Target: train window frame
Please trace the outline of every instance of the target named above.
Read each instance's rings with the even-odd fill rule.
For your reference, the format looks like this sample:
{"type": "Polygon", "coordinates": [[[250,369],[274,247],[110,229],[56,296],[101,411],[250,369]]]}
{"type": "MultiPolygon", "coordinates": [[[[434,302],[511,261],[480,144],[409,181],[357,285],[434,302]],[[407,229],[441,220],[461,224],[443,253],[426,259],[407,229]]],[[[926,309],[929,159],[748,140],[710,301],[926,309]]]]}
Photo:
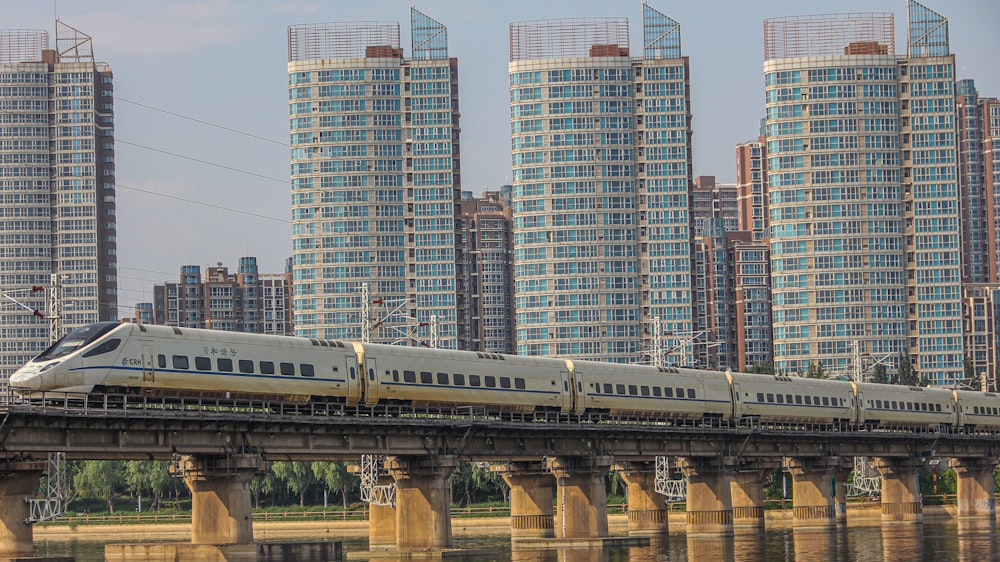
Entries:
{"type": "Polygon", "coordinates": [[[304,363],[299,365],[300,375],[303,377],[315,377],[315,372],[314,365],[304,363]]]}
{"type": "Polygon", "coordinates": [[[500,388],[505,389],[511,389],[512,385],[511,378],[506,376],[499,376],[499,382],[500,388]]]}
{"type": "Polygon", "coordinates": [[[255,365],[253,361],[245,359],[239,359],[238,362],[239,372],[245,374],[255,374],[255,365]]]}
{"type": "Polygon", "coordinates": [[[485,375],[483,378],[484,387],[491,388],[496,388],[497,384],[496,377],[492,375],[485,375]]]}
{"type": "Polygon", "coordinates": [[[182,355],[172,355],[171,360],[172,368],[176,369],[189,370],[189,357],[182,355]]]}
{"type": "Polygon", "coordinates": [[[439,372],[436,375],[436,380],[437,384],[442,385],[449,385],[450,377],[449,373],[439,372]]]}
{"type": "Polygon", "coordinates": [[[416,372],[411,370],[403,370],[403,383],[416,384],[416,372]]]}
{"type": "Polygon", "coordinates": [[[420,384],[433,384],[433,376],[432,372],[426,371],[420,371],[420,384]]]}
{"type": "Polygon", "coordinates": [[[294,364],[287,362],[279,362],[279,374],[286,376],[295,376],[295,371],[294,364]]]}
{"type": "Polygon", "coordinates": [[[687,390],[687,398],[690,399],[696,399],[696,391],[694,388],[690,388],[688,389],[687,390]]]}
{"type": "Polygon", "coordinates": [[[466,382],[464,374],[460,373],[454,373],[453,376],[454,386],[465,386],[466,382]]]}
{"type": "Polygon", "coordinates": [[[83,353],[82,357],[86,358],[108,353],[117,349],[121,342],[121,338],[112,338],[83,353]]]}
{"type": "Polygon", "coordinates": [[[260,361],[259,368],[261,374],[270,375],[275,374],[275,367],[273,361],[260,361]]]}
{"type": "Polygon", "coordinates": [[[523,378],[519,377],[515,377],[514,380],[514,388],[519,390],[523,390],[526,389],[526,380],[523,378]]]}
{"type": "Polygon", "coordinates": [[[469,387],[481,387],[481,379],[480,375],[474,374],[469,374],[468,377],[469,387]]]}
{"type": "Polygon", "coordinates": [[[233,372],[233,363],[231,358],[217,358],[217,370],[221,372],[233,372]]]}
{"type": "Polygon", "coordinates": [[[163,354],[159,354],[157,357],[158,368],[165,369],[167,366],[166,356],[163,354]]]}
{"type": "Polygon", "coordinates": [[[195,356],[195,369],[201,371],[212,371],[211,360],[209,357],[199,356],[195,356]]]}

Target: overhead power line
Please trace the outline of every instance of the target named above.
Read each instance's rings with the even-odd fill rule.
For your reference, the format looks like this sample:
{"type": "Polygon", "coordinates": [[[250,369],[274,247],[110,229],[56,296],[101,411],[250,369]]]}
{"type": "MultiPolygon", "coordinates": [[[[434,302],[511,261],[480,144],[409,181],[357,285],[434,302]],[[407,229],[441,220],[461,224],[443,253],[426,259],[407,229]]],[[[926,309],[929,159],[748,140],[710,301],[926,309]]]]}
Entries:
{"type": "Polygon", "coordinates": [[[114,141],[118,144],[123,144],[155,152],[204,164],[256,177],[278,182],[285,184],[290,184],[290,180],[277,178],[256,173],[229,166],[223,165],[200,159],[163,150],[122,140],[118,138],[114,141]]]}
{"type": "Polygon", "coordinates": [[[115,102],[120,101],[169,115],[201,124],[217,128],[245,136],[286,147],[288,146],[288,142],[279,141],[258,135],[242,131],[214,123],[191,117],[145,104],[124,98],[115,95],[115,102]]]}
{"type": "Polygon", "coordinates": [[[126,185],[117,182],[114,186],[126,189],[152,195],[204,206],[226,211],[284,223],[291,224],[290,220],[273,217],[252,212],[199,201],[171,195],[126,185]]]}

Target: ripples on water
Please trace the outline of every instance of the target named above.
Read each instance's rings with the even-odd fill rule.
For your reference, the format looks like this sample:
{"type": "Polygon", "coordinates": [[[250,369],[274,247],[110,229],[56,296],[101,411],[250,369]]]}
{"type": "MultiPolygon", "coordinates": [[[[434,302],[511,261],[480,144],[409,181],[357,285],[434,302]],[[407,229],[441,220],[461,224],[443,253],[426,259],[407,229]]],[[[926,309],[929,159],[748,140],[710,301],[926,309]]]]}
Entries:
{"type": "MultiPolygon", "coordinates": [[[[566,549],[512,548],[508,537],[462,538],[455,541],[455,548],[491,549],[490,555],[454,556],[446,560],[466,562],[716,562],[721,560],[737,562],[891,562],[954,561],[985,562],[998,560],[997,533],[995,521],[971,520],[957,522],[877,527],[854,527],[831,532],[776,529],[757,535],[738,534],[727,539],[687,537],[683,534],[673,533],[666,537],[652,538],[649,546],[582,549],[566,549]]],[[[102,562],[105,542],[51,541],[36,543],[35,554],[39,556],[74,556],[77,562],[102,562]]],[[[343,540],[345,552],[364,550],[368,547],[364,540],[343,540]]]]}

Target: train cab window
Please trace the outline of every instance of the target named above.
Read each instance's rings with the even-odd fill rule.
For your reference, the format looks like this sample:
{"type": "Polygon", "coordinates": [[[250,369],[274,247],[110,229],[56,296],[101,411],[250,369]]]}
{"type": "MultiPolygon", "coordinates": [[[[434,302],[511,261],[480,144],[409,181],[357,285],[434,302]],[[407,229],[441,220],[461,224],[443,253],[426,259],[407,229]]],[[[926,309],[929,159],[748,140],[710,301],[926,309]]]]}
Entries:
{"type": "Polygon", "coordinates": [[[448,373],[442,373],[440,372],[436,374],[437,384],[444,385],[448,385],[450,378],[448,373]]]}
{"type": "Polygon", "coordinates": [[[172,364],[173,368],[178,369],[189,369],[189,358],[186,356],[173,355],[172,358],[172,364]]]}
{"type": "Polygon", "coordinates": [[[648,386],[641,386],[640,389],[640,394],[643,396],[650,396],[650,391],[648,386]]]}
{"type": "Polygon", "coordinates": [[[654,397],[661,397],[661,388],[659,387],[652,387],[652,393],[654,397]]]}
{"type": "Polygon", "coordinates": [[[403,379],[405,383],[416,383],[416,372],[408,370],[403,370],[403,379]]]}
{"type": "Polygon", "coordinates": [[[233,363],[231,359],[227,358],[217,358],[217,369],[222,372],[233,372],[233,363]]]}
{"type": "Polygon", "coordinates": [[[421,384],[431,384],[433,381],[433,376],[431,372],[420,372],[420,380],[421,384]]]}
{"type": "Polygon", "coordinates": [[[524,378],[519,378],[519,377],[514,379],[514,388],[522,390],[526,388],[526,382],[524,378]]]}
{"type": "Polygon", "coordinates": [[[778,394],[776,395],[777,401],[777,403],[782,404],[784,403],[784,395],[778,394]]]}
{"type": "Polygon", "coordinates": [[[632,396],[634,396],[638,394],[638,392],[637,385],[628,385],[628,394],[632,396]]]}
{"type": "Polygon", "coordinates": [[[454,385],[459,386],[464,386],[465,384],[465,375],[463,374],[455,374],[453,375],[454,381],[454,385]]]}
{"type": "Polygon", "coordinates": [[[511,387],[511,381],[510,377],[503,377],[503,376],[499,378],[500,386],[500,388],[506,389],[510,389],[511,387]]]}
{"type": "Polygon", "coordinates": [[[158,367],[160,368],[165,368],[167,367],[166,356],[162,354],[157,355],[157,359],[158,367]]]}
{"type": "Polygon", "coordinates": [[[767,402],[772,403],[774,402],[774,396],[772,393],[768,393],[767,396],[767,402]]]}
{"type": "Polygon", "coordinates": [[[764,393],[757,393],[757,402],[764,402],[764,393]]]}
{"type": "Polygon", "coordinates": [[[602,386],[604,386],[604,393],[607,394],[611,394],[613,393],[613,389],[612,384],[606,383],[602,386]]]}
{"type": "Polygon", "coordinates": [[[491,388],[496,388],[496,377],[494,376],[484,376],[484,386],[491,388]]]}
{"type": "Polygon", "coordinates": [[[209,357],[205,357],[195,356],[195,369],[203,371],[207,371],[211,370],[211,361],[209,357]]]}
{"type": "Polygon", "coordinates": [[[616,384],[615,387],[616,394],[623,395],[627,394],[626,393],[625,385],[623,384],[616,384]]]}
{"type": "Polygon", "coordinates": [[[470,374],[468,378],[469,378],[469,386],[477,387],[481,386],[480,376],[478,375],[470,374]]]}
{"type": "Polygon", "coordinates": [[[279,371],[281,375],[290,376],[294,376],[295,372],[294,365],[293,363],[281,362],[279,365],[279,371]]]}
{"type": "Polygon", "coordinates": [[[689,399],[693,399],[696,397],[696,393],[694,389],[687,389],[687,396],[689,399]]]}
{"type": "Polygon", "coordinates": [[[251,374],[255,373],[253,361],[249,360],[244,360],[242,359],[238,361],[239,372],[247,374],[251,374]]]}
{"type": "Polygon", "coordinates": [[[300,370],[301,376],[306,377],[314,377],[314,366],[311,364],[300,364],[300,370]]]}
{"type": "Polygon", "coordinates": [[[115,338],[104,342],[83,354],[83,357],[90,357],[110,352],[116,349],[122,340],[115,338]]]}
{"type": "Polygon", "coordinates": [[[804,404],[803,403],[803,397],[800,395],[795,395],[794,398],[795,404],[800,405],[804,404]]]}
{"type": "Polygon", "coordinates": [[[275,370],[274,363],[270,361],[260,361],[260,372],[263,374],[274,374],[275,370]]]}

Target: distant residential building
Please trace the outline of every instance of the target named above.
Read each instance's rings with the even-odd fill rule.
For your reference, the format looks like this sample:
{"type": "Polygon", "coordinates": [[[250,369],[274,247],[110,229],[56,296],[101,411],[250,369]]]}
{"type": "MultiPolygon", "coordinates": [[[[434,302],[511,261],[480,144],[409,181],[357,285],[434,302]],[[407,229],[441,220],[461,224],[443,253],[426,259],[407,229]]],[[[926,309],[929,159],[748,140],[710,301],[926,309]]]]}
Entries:
{"type": "MultiPolygon", "coordinates": [[[[234,273],[220,263],[207,269],[203,279],[200,265],[182,265],[178,282],[155,285],[151,314],[152,323],[172,326],[267,334],[288,335],[293,334],[289,274],[260,274],[254,257],[240,258],[239,270],[234,273]]],[[[149,306],[137,306],[137,312],[149,306]]],[[[145,321],[146,315],[138,316],[145,321]]]]}
{"type": "Polygon", "coordinates": [[[694,178],[694,187],[692,191],[692,209],[695,226],[695,233],[696,237],[708,236],[711,229],[716,221],[722,220],[721,226],[726,232],[739,230],[739,208],[738,189],[736,184],[716,183],[716,176],[699,176],[694,178]]]}
{"type": "Polygon", "coordinates": [[[109,64],[94,60],[91,38],[57,20],[55,49],[50,48],[48,32],[35,30],[0,30],[0,193],[0,293],[9,298],[0,309],[0,390],[6,386],[7,376],[50,345],[50,320],[34,315],[36,309],[44,316],[52,313],[46,301],[56,285],[60,295],[62,332],[93,322],[114,320],[118,318],[115,198],[113,76],[109,64]],[[32,291],[32,286],[45,287],[44,291],[32,291]]]}
{"type": "Polygon", "coordinates": [[[1000,344],[1000,284],[968,284],[963,287],[963,308],[965,327],[964,332],[968,374],[972,378],[965,383],[979,390],[985,381],[985,390],[996,392],[1000,389],[997,378],[1000,344]]]}
{"type": "Polygon", "coordinates": [[[767,154],[764,137],[762,135],[759,140],[744,143],[737,145],[737,180],[738,230],[751,231],[755,242],[759,242],[765,239],[768,231],[767,176],[766,170],[767,154]]]}
{"type": "Polygon", "coordinates": [[[511,225],[511,210],[500,191],[487,191],[479,198],[468,197],[462,201],[463,254],[466,258],[466,280],[464,284],[468,294],[465,300],[469,307],[465,314],[472,340],[471,350],[513,354],[514,350],[513,283],[511,225]]]}
{"type": "Polygon", "coordinates": [[[1000,230],[997,223],[998,193],[997,180],[1000,176],[1000,154],[996,149],[1000,135],[1000,99],[979,97],[974,80],[964,79],[957,82],[956,100],[961,187],[963,251],[962,255],[963,283],[981,284],[999,282],[998,269],[1000,230]]]}

